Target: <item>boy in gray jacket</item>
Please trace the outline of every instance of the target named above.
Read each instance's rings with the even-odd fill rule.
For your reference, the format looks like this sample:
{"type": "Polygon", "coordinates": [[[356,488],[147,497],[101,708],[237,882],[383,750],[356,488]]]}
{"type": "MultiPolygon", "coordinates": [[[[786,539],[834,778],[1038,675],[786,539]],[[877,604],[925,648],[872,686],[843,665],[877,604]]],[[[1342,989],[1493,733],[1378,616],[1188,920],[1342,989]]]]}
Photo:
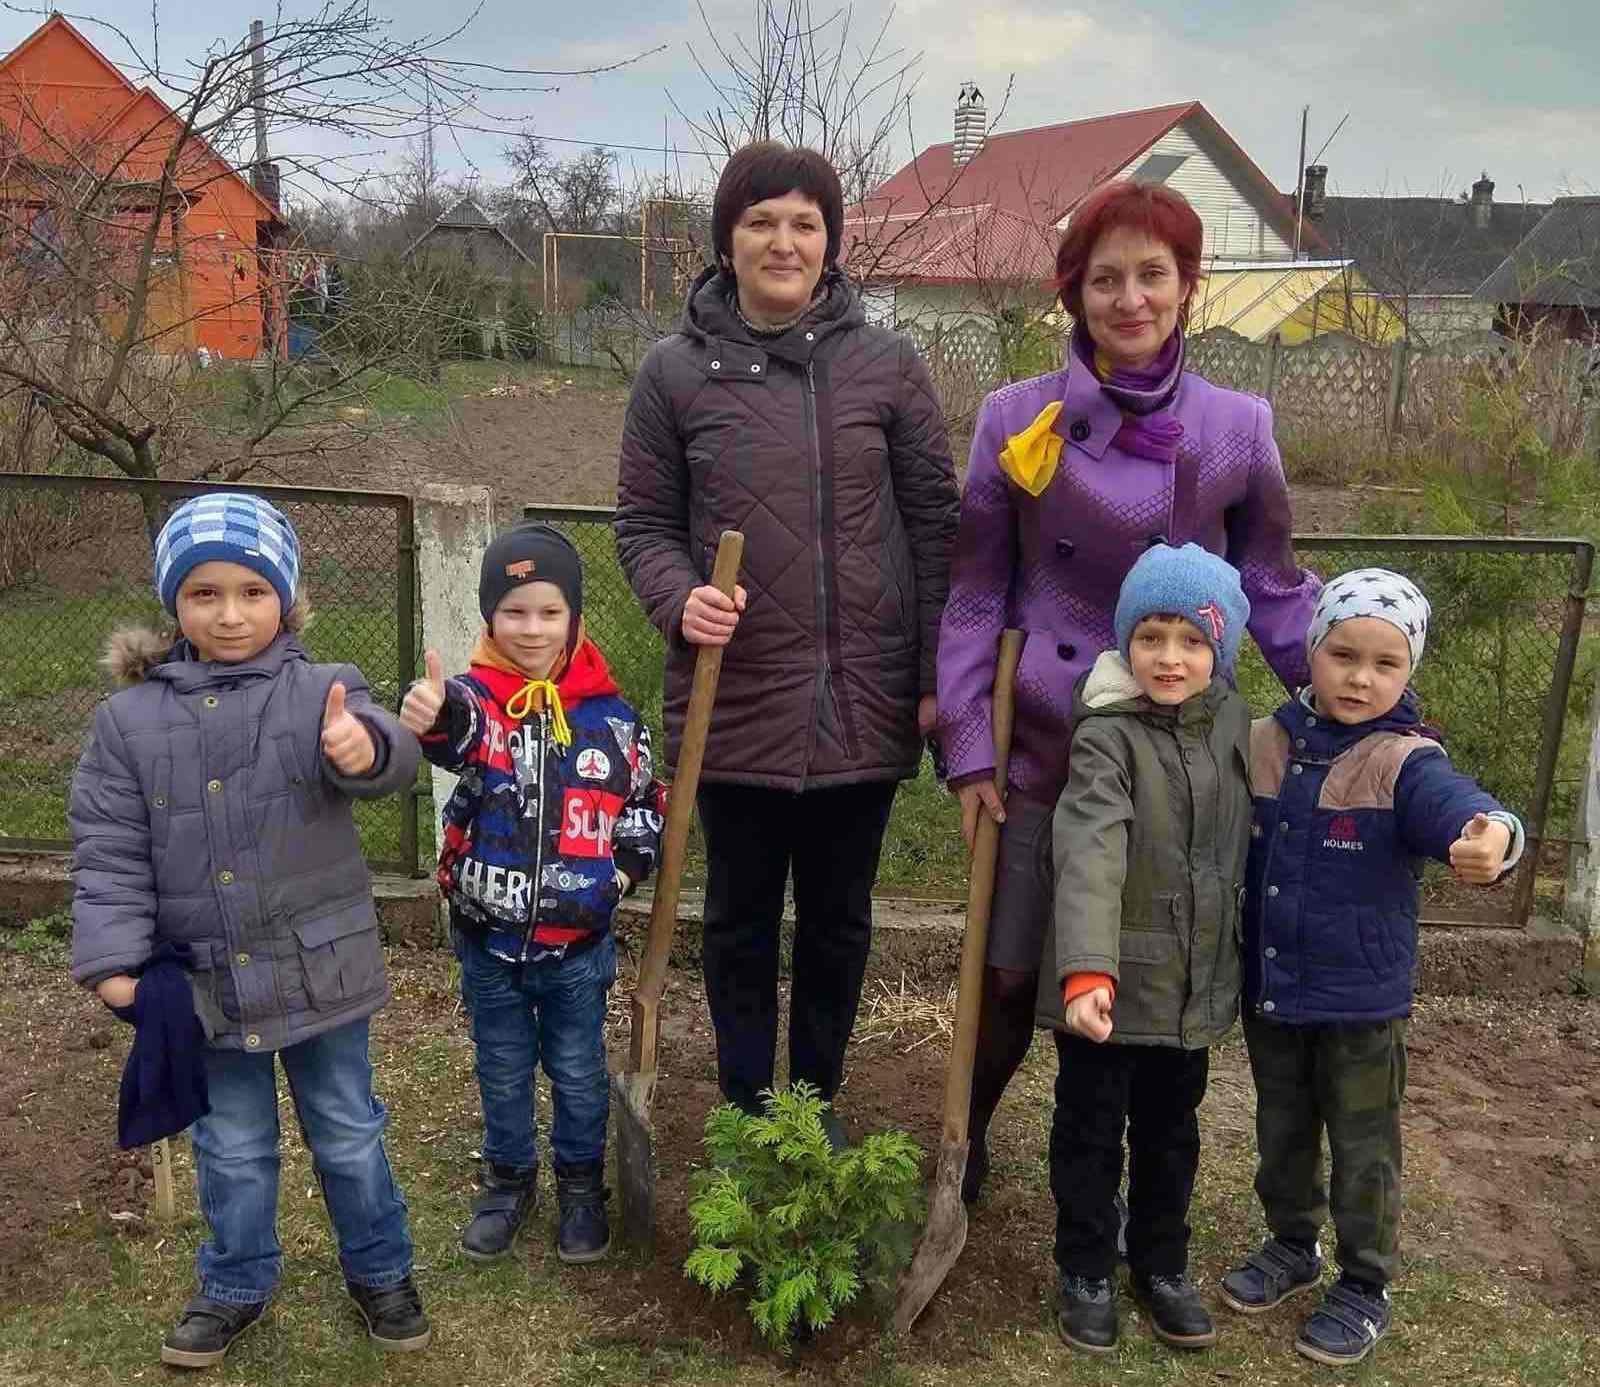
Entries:
{"type": "Polygon", "coordinates": [[[157,954],[187,956],[196,1013],[206,1036],[203,1058],[210,1109],[191,1128],[199,1198],[212,1234],[198,1252],[198,1290],[161,1346],[162,1362],[197,1369],[220,1361],[238,1334],[258,1319],[278,1280],[282,1253],[275,1231],[280,1136],[273,1056],[281,1063],[338,1239],[347,1286],[380,1348],[421,1349],[431,1333],[414,1286],[407,1214],[383,1149],[385,1109],[372,1090],[367,1020],[390,996],[371,889],[351,811],[351,797],[374,798],[410,787],[420,757],[417,739],[371,701],[364,678],[350,665],[313,665],[296,636],[307,611],[297,592],[300,544],[286,517],[266,501],[245,493],[210,492],[180,504],[160,533],[155,553],[156,589],[178,632],[117,632],[105,663],[127,687],[101,703],[72,787],[70,817],[74,841],[73,976],[114,1009],[133,1004],[141,970],[157,954]]]}
{"type": "Polygon", "coordinates": [[[1250,711],[1230,682],[1249,607],[1233,567],[1193,543],[1150,548],[1133,566],[1122,587],[1114,619],[1119,649],[1104,652],[1076,688],[1069,777],[1054,816],[1055,906],[1042,962],[1037,1021],[1054,1030],[1059,1062],[1050,1145],[1051,1186],[1057,1207],[1058,1325],[1066,1342],[1089,1353],[1109,1353],[1117,1341],[1115,1199],[1121,1178],[1126,1128],[1130,1167],[1127,1255],[1134,1289],[1159,1339],[1189,1349],[1215,1342],[1215,1326],[1186,1273],[1189,1205],[1199,1154],[1197,1111],[1208,1077],[1208,1050],[1234,1023],[1240,991],[1239,914],[1251,812],[1246,763],[1250,711]]]}

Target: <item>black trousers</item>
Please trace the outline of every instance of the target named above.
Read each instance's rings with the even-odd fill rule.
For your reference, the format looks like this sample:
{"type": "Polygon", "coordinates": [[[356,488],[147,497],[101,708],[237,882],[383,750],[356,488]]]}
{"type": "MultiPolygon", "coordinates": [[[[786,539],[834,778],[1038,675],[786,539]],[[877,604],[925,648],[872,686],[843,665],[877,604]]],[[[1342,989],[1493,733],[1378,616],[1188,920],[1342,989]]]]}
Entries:
{"type": "Polygon", "coordinates": [[[808,1080],[830,1102],[841,1083],[845,1050],[855,1021],[871,934],[871,893],[896,784],[888,781],[792,792],[739,785],[701,784],[697,800],[708,849],[703,955],[705,984],[716,1036],[720,1087],[726,1099],[753,1112],[760,1109],[759,1093],[773,1084],[777,1038],[779,938],[786,882],[792,867],[796,910],[789,1031],[791,1081],[808,1080]]]}
{"type": "Polygon", "coordinates": [[[1129,1154],[1128,1263],[1136,1276],[1174,1276],[1186,1271],[1189,1234],[1187,1214],[1199,1159],[1198,1108],[1206,1090],[1210,1051],[1096,1042],[1055,1031],[1059,1064],[1049,1150],[1051,1188],[1057,1208],[1055,1259],[1062,1272],[1093,1278],[1109,1278],[1115,1271],[1117,1221],[1114,1204],[1122,1176],[1124,1127],[1129,1154]]]}

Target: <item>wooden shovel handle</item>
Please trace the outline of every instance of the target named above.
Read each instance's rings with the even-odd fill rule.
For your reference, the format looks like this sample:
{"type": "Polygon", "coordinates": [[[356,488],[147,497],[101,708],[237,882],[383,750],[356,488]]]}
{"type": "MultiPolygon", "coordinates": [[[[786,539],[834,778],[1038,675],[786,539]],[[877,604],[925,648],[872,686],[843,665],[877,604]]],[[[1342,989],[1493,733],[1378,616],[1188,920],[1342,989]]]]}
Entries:
{"type": "MultiPolygon", "coordinates": [[[[670,788],[645,953],[634,992],[630,1069],[655,1069],[655,1010],[663,991],[678,907],[684,858],[724,650],[722,645],[699,645],[697,649],[692,685],[674,780],[670,788]]],[[[745,543],[743,533],[725,529],[719,542],[710,584],[732,599],[745,543]]]]}
{"type": "MultiPolygon", "coordinates": [[[[998,852],[999,826],[985,809],[979,809],[969,873],[968,904],[959,977],[957,1009],[945,1094],[944,1141],[955,1146],[964,1143],[967,1137],[972,1080],[985,967],[989,921],[998,852]]],[[[1004,797],[1013,727],[1015,679],[1026,636],[1025,631],[1009,629],[1002,634],[993,691],[994,781],[997,792],[1004,797]]]]}

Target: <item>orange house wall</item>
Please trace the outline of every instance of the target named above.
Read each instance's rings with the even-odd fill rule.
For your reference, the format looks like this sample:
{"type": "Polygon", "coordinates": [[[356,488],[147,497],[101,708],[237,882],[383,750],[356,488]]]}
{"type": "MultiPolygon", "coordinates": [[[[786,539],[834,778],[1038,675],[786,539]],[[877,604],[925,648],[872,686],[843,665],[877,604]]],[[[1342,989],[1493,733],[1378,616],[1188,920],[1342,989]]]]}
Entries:
{"type": "MultiPolygon", "coordinates": [[[[257,220],[268,212],[247,183],[198,142],[186,149],[179,173],[182,186],[200,190],[182,221],[178,248],[187,282],[187,310],[173,287],[154,294],[147,334],[168,330],[149,343],[155,350],[174,351],[203,346],[216,356],[249,359],[262,349],[261,275],[257,255],[257,220]]],[[[95,149],[109,159],[113,150],[125,154],[121,167],[132,179],[155,177],[181,127],[154,94],[134,88],[68,23],[56,15],[0,64],[0,120],[20,135],[24,148],[48,144],[40,132],[26,133],[31,121],[43,122],[62,143],[95,149]]],[[[172,250],[169,224],[162,226],[161,249],[172,250]]]]}

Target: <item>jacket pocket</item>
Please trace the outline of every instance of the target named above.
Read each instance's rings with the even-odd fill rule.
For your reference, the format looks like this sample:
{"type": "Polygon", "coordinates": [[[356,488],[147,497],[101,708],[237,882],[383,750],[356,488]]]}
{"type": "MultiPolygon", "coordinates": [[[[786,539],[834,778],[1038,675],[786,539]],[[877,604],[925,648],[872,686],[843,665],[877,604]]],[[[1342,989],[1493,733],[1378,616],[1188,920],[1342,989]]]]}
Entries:
{"type": "Polygon", "coordinates": [[[172,812],[171,800],[172,792],[172,763],[170,757],[164,755],[157,758],[152,769],[148,810],[151,846],[153,851],[164,849],[168,841],[172,812]]]}
{"type": "Polygon", "coordinates": [[[302,820],[308,820],[314,815],[316,807],[316,788],[301,761],[292,731],[275,735],[274,740],[284,780],[302,820]]]}
{"type": "Polygon", "coordinates": [[[299,918],[294,924],[306,993],[314,1009],[334,1010],[382,990],[384,962],[375,908],[370,896],[299,918]]]}
{"type": "Polygon", "coordinates": [[[1123,1038],[1168,1036],[1176,1037],[1180,1032],[1187,987],[1187,972],[1181,942],[1172,931],[1123,928],[1120,935],[1119,977],[1113,1011],[1114,1038],[1121,1031],[1123,1038]]]}

